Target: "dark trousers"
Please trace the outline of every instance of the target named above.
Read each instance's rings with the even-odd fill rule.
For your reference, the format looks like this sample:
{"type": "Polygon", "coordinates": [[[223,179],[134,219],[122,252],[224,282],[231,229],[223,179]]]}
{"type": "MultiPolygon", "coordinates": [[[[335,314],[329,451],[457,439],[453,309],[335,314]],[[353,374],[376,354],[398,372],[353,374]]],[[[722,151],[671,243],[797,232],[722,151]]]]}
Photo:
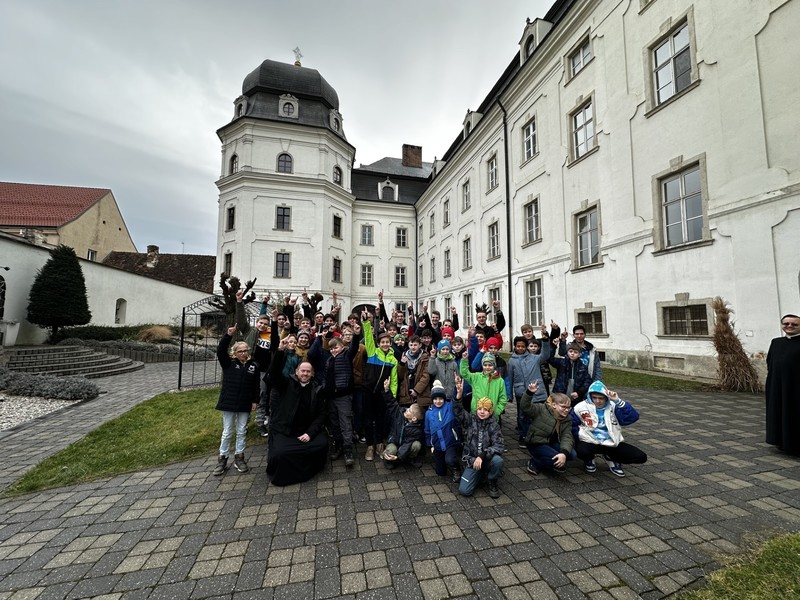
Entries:
{"type": "Polygon", "coordinates": [[[363,390],[362,393],[364,425],[365,429],[366,443],[373,446],[377,444],[383,443],[385,436],[385,418],[386,408],[384,400],[381,393],[375,393],[369,390],[363,390]]]}
{"type": "Polygon", "coordinates": [[[461,458],[462,454],[462,448],[461,444],[456,444],[444,450],[437,448],[433,451],[434,468],[437,475],[443,476],[447,474],[448,468],[453,470],[460,469],[461,458]]]}
{"type": "Polygon", "coordinates": [[[352,396],[348,394],[342,396],[334,397],[329,400],[329,417],[333,438],[336,444],[341,448],[348,449],[352,448],[353,421],[352,400],[352,396]]]}
{"type": "MultiPolygon", "coordinates": [[[[528,449],[531,459],[536,466],[538,470],[549,469],[553,469],[553,458],[558,454],[562,453],[560,446],[557,442],[552,444],[545,444],[529,445],[528,449]]],[[[575,449],[567,455],[567,460],[575,459],[576,455],[575,449]]]]}
{"type": "Polygon", "coordinates": [[[353,430],[359,433],[364,433],[364,428],[362,391],[360,388],[353,391],[353,430]]]}
{"type": "Polygon", "coordinates": [[[592,460],[597,454],[607,456],[613,461],[625,464],[641,464],[645,463],[647,459],[647,455],[637,447],[622,441],[615,447],[589,443],[581,440],[576,440],[575,444],[575,448],[578,458],[584,461],[592,460]]]}

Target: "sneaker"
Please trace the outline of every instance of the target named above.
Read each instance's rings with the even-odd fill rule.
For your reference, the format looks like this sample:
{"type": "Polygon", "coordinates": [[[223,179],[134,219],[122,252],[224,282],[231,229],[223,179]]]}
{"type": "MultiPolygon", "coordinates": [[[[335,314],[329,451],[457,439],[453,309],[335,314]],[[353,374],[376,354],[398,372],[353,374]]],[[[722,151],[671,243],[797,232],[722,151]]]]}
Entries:
{"type": "Polygon", "coordinates": [[[220,455],[216,466],[212,473],[215,476],[220,476],[224,474],[227,470],[227,465],[228,457],[220,455]]]}
{"type": "Polygon", "coordinates": [[[369,445],[366,449],[365,458],[366,461],[373,461],[375,452],[374,446],[369,445]]]}
{"type": "Polygon", "coordinates": [[[337,444],[332,444],[330,452],[330,461],[338,460],[342,456],[343,452],[342,447],[337,444]]]}
{"type": "Polygon", "coordinates": [[[344,463],[346,467],[352,467],[354,464],[354,460],[352,452],[352,450],[345,450],[344,453],[344,463]]]}
{"type": "Polygon", "coordinates": [[[613,474],[619,477],[624,477],[625,475],[624,471],[621,464],[617,462],[613,461],[608,462],[609,469],[613,474]]]}
{"type": "Polygon", "coordinates": [[[500,498],[501,494],[496,480],[489,480],[488,485],[487,493],[491,498],[495,499],[500,498]]]}
{"type": "Polygon", "coordinates": [[[523,438],[519,438],[519,440],[518,444],[520,449],[527,449],[527,446],[523,438]]]}
{"type": "Polygon", "coordinates": [[[268,437],[269,433],[266,425],[264,424],[263,424],[258,427],[258,434],[262,437],[268,437]]]}
{"type": "Polygon", "coordinates": [[[566,473],[566,467],[562,466],[563,467],[555,467],[554,465],[553,469],[555,472],[561,474],[566,473]]]}
{"type": "Polygon", "coordinates": [[[461,478],[462,473],[460,469],[453,469],[451,479],[452,483],[459,483],[461,478]]]}
{"type": "Polygon", "coordinates": [[[528,461],[527,472],[533,475],[539,475],[539,471],[535,464],[535,463],[532,459],[528,461]]]}
{"type": "Polygon", "coordinates": [[[597,468],[594,459],[590,459],[592,460],[585,461],[584,466],[585,471],[588,473],[592,473],[596,472],[597,468]]]}
{"type": "Polygon", "coordinates": [[[360,435],[358,438],[358,442],[362,444],[366,444],[366,438],[364,435],[360,435]]]}
{"type": "Polygon", "coordinates": [[[237,470],[237,471],[241,473],[245,473],[249,471],[249,468],[247,464],[243,453],[241,454],[235,454],[234,461],[234,466],[237,470]]]}
{"type": "Polygon", "coordinates": [[[382,455],[385,450],[385,444],[381,443],[378,443],[376,447],[376,452],[380,455],[382,455]]]}

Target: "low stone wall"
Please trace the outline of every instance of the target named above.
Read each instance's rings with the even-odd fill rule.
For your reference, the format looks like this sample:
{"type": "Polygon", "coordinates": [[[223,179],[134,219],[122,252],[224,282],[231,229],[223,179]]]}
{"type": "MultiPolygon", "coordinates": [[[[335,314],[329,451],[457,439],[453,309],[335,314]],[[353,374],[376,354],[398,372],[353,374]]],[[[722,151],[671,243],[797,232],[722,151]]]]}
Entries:
{"type": "Polygon", "coordinates": [[[145,363],[179,362],[179,354],[168,354],[127,349],[123,349],[104,347],[92,347],[94,349],[106,352],[108,354],[122,357],[145,363]]]}

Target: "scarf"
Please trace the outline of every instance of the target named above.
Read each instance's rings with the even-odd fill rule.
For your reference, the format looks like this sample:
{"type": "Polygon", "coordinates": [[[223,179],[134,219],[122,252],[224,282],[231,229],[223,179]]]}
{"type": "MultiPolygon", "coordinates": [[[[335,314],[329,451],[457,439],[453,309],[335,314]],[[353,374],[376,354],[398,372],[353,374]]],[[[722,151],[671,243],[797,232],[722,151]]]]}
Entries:
{"type": "Polygon", "coordinates": [[[417,365],[422,355],[422,350],[420,349],[416,355],[412,354],[410,350],[407,350],[405,354],[407,360],[406,365],[407,369],[410,371],[416,370],[417,365]]]}

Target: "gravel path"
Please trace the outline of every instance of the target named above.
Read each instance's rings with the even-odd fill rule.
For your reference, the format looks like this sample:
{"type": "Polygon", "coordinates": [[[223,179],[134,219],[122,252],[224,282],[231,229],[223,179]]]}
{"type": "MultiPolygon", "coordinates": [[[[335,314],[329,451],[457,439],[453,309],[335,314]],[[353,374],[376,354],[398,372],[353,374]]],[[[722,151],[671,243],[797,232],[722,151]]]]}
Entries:
{"type": "Polygon", "coordinates": [[[56,400],[38,397],[10,396],[0,392],[0,431],[6,430],[49,413],[74,404],[79,401],[56,400]]]}

